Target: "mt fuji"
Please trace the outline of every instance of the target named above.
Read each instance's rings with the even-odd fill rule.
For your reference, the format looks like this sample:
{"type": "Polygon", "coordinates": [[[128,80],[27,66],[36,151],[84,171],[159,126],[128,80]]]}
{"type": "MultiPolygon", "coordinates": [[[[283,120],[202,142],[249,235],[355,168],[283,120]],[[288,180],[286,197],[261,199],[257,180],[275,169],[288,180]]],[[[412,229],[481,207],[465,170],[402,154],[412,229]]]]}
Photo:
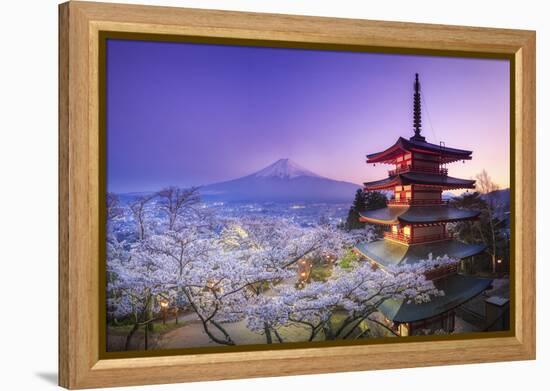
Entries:
{"type": "Polygon", "coordinates": [[[290,179],[302,176],[307,176],[320,178],[322,177],[304,168],[295,162],[287,158],[283,159],[280,159],[274,163],[255,173],[251,176],[260,177],[275,177],[287,179],[290,179]]]}
{"type": "Polygon", "coordinates": [[[270,165],[249,175],[236,179],[204,186],[200,190],[202,198],[213,200],[261,202],[351,202],[359,185],[347,182],[330,179],[319,175],[303,167],[290,159],[280,159],[270,165]]]}

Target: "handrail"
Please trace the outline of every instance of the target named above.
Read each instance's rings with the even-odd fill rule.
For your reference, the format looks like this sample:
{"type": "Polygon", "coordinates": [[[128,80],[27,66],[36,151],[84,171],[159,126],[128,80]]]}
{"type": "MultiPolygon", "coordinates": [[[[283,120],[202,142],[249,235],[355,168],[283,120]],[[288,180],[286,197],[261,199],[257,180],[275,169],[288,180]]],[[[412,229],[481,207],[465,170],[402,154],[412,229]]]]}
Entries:
{"type": "Polygon", "coordinates": [[[391,199],[387,201],[388,206],[389,205],[447,205],[449,204],[449,200],[434,199],[433,200],[427,199],[409,199],[401,200],[391,199]]]}
{"type": "Polygon", "coordinates": [[[432,173],[442,175],[448,175],[448,170],[447,168],[443,168],[437,167],[439,168],[425,167],[411,166],[408,166],[404,167],[399,167],[395,169],[391,170],[388,171],[389,176],[393,176],[398,174],[401,173],[411,172],[432,173]]]}
{"type": "Polygon", "coordinates": [[[408,244],[415,244],[435,241],[451,239],[451,235],[447,233],[436,234],[426,235],[414,235],[413,237],[405,235],[401,232],[393,233],[395,232],[385,232],[384,237],[402,242],[408,244]]]}

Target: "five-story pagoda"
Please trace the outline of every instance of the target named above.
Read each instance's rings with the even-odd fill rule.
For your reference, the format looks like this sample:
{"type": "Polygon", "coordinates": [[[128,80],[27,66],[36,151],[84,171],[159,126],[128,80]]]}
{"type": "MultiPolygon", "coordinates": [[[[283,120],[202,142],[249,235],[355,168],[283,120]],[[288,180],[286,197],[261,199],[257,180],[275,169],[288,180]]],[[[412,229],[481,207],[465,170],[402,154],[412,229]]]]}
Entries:
{"type": "MultiPolygon", "coordinates": [[[[385,208],[360,213],[360,221],[389,227],[382,240],[357,245],[355,251],[379,268],[416,263],[431,256],[435,258],[446,255],[455,259],[461,259],[477,255],[485,249],[484,245],[462,243],[452,238],[447,231],[447,223],[476,219],[481,212],[454,208],[442,196],[443,190],[474,189],[476,181],[449,177],[446,165],[458,161],[471,160],[473,152],[429,143],[421,134],[421,115],[420,85],[417,73],[414,84],[414,112],[413,116],[414,134],[409,140],[399,137],[395,144],[383,151],[367,155],[367,163],[378,163],[394,165],[387,178],[363,184],[365,191],[389,191],[394,193],[385,208]]],[[[379,309],[399,335],[406,336],[441,329],[451,333],[455,327],[455,309],[490,287],[491,280],[460,274],[457,265],[432,271],[426,277],[432,279],[437,288],[445,292],[444,296],[433,297],[429,303],[417,304],[396,300],[386,300],[379,309]]]]}

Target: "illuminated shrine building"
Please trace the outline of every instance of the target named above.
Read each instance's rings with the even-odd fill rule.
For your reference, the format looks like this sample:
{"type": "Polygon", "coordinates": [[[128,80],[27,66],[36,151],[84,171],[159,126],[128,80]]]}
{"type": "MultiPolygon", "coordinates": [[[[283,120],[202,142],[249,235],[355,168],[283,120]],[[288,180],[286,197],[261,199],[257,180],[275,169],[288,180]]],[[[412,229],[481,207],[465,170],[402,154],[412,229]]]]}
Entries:
{"type": "MultiPolygon", "coordinates": [[[[401,137],[391,146],[383,151],[367,155],[367,163],[393,165],[386,179],[364,183],[364,191],[392,191],[392,197],[385,208],[360,213],[360,221],[389,227],[382,240],[357,245],[355,250],[375,266],[383,268],[393,265],[411,264],[428,258],[431,253],[433,258],[446,255],[457,260],[474,256],[484,251],[486,245],[462,243],[451,238],[447,231],[447,223],[476,219],[481,212],[454,208],[441,196],[444,190],[475,189],[475,181],[448,176],[446,165],[454,162],[472,160],[472,151],[451,148],[442,144],[430,144],[421,134],[420,84],[417,73],[414,84],[414,113],[413,117],[414,135],[408,139],[401,137]]],[[[434,269],[426,277],[432,280],[437,288],[445,292],[444,296],[433,297],[429,303],[415,304],[400,300],[386,300],[380,308],[388,323],[401,336],[420,334],[442,330],[452,332],[455,327],[455,310],[462,304],[472,299],[490,287],[492,280],[459,274],[457,265],[451,267],[434,269]]]]}

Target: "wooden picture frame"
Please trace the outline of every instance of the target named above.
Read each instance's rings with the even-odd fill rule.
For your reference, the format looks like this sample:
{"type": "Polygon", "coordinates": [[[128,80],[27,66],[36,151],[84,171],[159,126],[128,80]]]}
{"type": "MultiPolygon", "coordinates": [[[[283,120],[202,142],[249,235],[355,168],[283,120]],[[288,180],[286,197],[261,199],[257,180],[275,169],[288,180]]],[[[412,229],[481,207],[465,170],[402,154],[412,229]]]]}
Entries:
{"type": "Polygon", "coordinates": [[[535,32],[530,31],[281,15],[70,1],[59,6],[59,325],[59,385],[72,389],[82,388],[289,375],[531,359],[535,357],[535,32]],[[356,48],[390,51],[397,48],[402,53],[461,53],[508,56],[515,65],[511,77],[513,96],[511,115],[513,133],[511,161],[515,186],[513,195],[515,240],[511,248],[516,260],[511,274],[515,288],[512,293],[513,329],[509,335],[496,338],[469,338],[433,341],[413,341],[364,345],[285,349],[128,358],[102,358],[99,350],[100,332],[100,310],[97,299],[100,293],[100,205],[101,184],[98,179],[106,167],[100,153],[99,125],[101,113],[98,88],[100,44],[99,37],[102,31],[133,33],[286,43],[291,46],[356,48]]]}

